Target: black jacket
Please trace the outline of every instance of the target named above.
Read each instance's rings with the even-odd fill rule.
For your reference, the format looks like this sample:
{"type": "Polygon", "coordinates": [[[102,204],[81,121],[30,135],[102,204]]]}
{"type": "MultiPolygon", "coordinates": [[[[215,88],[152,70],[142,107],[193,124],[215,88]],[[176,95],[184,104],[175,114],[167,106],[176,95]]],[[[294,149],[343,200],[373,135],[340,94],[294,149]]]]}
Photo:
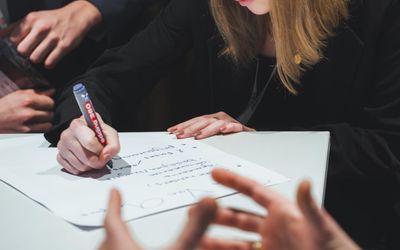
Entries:
{"type": "MultiPolygon", "coordinates": [[[[398,212],[394,211],[399,198],[400,162],[400,0],[360,0],[350,2],[351,18],[336,29],[336,35],[329,39],[324,59],[303,76],[301,91],[298,96],[291,95],[277,83],[270,86],[259,108],[249,124],[257,129],[282,130],[327,130],[331,132],[331,147],[326,206],[355,239],[366,244],[384,237],[385,231],[391,227],[389,223],[398,220],[398,212]]],[[[98,112],[117,129],[128,130],[129,119],[144,96],[154,85],[161,76],[182,59],[186,52],[192,49],[193,56],[192,75],[193,93],[182,93],[191,96],[194,104],[191,116],[223,110],[233,116],[239,115],[246,106],[254,78],[254,64],[243,66],[234,66],[228,59],[218,56],[223,44],[217,32],[205,0],[174,0],[148,28],[134,37],[125,46],[106,52],[97,62],[91,70],[73,82],[85,82],[98,112]]],[[[55,129],[46,134],[46,138],[53,143],[57,142],[59,135],[72,119],[80,115],[70,86],[57,101],[55,129]]]]}

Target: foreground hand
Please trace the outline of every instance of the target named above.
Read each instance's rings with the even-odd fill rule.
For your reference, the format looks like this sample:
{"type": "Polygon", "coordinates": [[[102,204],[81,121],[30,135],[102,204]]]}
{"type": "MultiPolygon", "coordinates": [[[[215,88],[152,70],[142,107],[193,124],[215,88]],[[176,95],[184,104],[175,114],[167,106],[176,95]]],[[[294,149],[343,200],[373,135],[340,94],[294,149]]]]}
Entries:
{"type": "MultiPolygon", "coordinates": [[[[260,234],[262,249],[298,249],[302,250],[323,249],[329,250],[340,249],[359,249],[356,244],[352,241],[327,213],[325,210],[319,208],[313,199],[310,193],[310,186],[309,182],[302,182],[298,190],[297,198],[298,204],[294,204],[280,195],[268,189],[256,182],[221,169],[215,169],[212,174],[213,178],[219,183],[236,190],[250,197],[269,211],[266,217],[235,210],[223,208],[218,209],[215,223],[222,225],[231,227],[260,234]]],[[[225,240],[209,238],[204,238],[201,246],[205,249],[252,249],[250,242],[234,240],[225,240]]]]}
{"type": "Polygon", "coordinates": [[[177,136],[178,139],[193,137],[197,139],[203,139],[214,135],[221,134],[225,134],[246,131],[256,131],[253,129],[245,126],[227,114],[223,112],[219,112],[214,114],[206,115],[202,116],[191,119],[187,121],[174,126],[168,129],[168,132],[173,133],[177,136]]]}
{"type": "Polygon", "coordinates": [[[95,6],[87,1],[77,0],[59,9],[44,11],[32,12],[20,21],[11,25],[6,29],[0,32],[0,36],[9,36],[11,42],[15,44],[18,52],[24,56],[28,57],[35,63],[39,63],[43,62],[47,68],[52,68],[57,64],[60,59],[72,50],[79,45],[86,33],[95,25],[101,21],[101,15],[95,6]]]}
{"type": "Polygon", "coordinates": [[[112,159],[120,150],[119,138],[116,130],[104,123],[99,114],[96,114],[102,128],[108,144],[104,147],[98,140],[93,130],[87,126],[85,119],[83,117],[73,120],[68,128],[64,130],[60,137],[60,140],[57,145],[59,152],[57,156],[57,161],[69,172],[73,174],[78,175],[84,172],[94,169],[101,169],[105,167],[106,163],[112,159]]]}
{"type": "MultiPolygon", "coordinates": [[[[122,220],[121,215],[121,199],[119,191],[113,190],[110,199],[105,222],[106,237],[99,249],[102,250],[135,250],[142,249],[131,237],[128,227],[126,225],[122,220]]],[[[189,215],[189,220],[176,242],[166,249],[175,250],[183,250],[196,249],[203,235],[215,217],[216,208],[216,202],[212,199],[203,199],[200,203],[191,209],[189,215]]]]}
{"type": "Polygon", "coordinates": [[[54,95],[55,91],[54,89],[43,91],[37,91],[31,89],[27,90],[19,90],[5,96],[0,99],[0,133],[17,133],[40,132],[44,132],[52,127],[54,102],[51,97],[54,95]]]}

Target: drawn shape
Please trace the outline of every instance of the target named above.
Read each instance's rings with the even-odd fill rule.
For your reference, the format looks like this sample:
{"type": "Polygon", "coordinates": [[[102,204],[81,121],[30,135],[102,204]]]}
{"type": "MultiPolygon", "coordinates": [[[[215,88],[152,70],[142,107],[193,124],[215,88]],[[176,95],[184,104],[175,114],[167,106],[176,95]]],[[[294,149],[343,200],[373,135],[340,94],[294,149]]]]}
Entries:
{"type": "Polygon", "coordinates": [[[161,206],[164,202],[165,201],[161,198],[154,198],[146,200],[141,203],[140,207],[144,209],[155,208],[161,206]]]}
{"type": "Polygon", "coordinates": [[[214,192],[206,190],[192,189],[186,189],[187,192],[196,200],[197,200],[206,196],[212,196],[214,192]]]}

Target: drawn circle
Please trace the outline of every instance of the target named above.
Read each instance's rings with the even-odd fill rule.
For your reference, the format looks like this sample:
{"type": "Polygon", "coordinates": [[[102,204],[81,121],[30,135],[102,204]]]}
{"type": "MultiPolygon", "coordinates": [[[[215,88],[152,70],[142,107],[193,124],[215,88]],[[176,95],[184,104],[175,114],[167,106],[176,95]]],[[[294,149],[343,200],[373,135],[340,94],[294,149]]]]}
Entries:
{"type": "Polygon", "coordinates": [[[163,203],[163,199],[159,198],[151,198],[153,199],[146,200],[141,203],[140,207],[144,209],[154,208],[162,205],[163,203]]]}

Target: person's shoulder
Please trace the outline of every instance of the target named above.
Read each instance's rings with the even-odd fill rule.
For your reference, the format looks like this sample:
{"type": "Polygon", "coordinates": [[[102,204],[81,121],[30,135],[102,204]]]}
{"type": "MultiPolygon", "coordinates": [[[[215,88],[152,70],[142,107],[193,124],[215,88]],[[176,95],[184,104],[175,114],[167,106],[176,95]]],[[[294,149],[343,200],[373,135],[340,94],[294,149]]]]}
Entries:
{"type": "Polygon", "coordinates": [[[392,29],[396,22],[400,17],[400,0],[349,0],[349,17],[346,23],[361,40],[365,42],[369,39],[376,40],[383,31],[386,30],[392,29]]]}
{"type": "Polygon", "coordinates": [[[206,0],[171,0],[167,6],[166,7],[164,11],[169,12],[173,12],[177,14],[178,15],[184,15],[194,17],[203,14],[209,10],[208,5],[208,1],[206,0]]]}
{"type": "Polygon", "coordinates": [[[380,1],[374,0],[349,0],[350,11],[350,15],[355,15],[353,16],[362,15],[367,16],[375,20],[379,20],[383,19],[390,13],[397,12],[398,15],[400,13],[396,11],[398,11],[400,7],[400,0],[378,0],[380,1]]]}

